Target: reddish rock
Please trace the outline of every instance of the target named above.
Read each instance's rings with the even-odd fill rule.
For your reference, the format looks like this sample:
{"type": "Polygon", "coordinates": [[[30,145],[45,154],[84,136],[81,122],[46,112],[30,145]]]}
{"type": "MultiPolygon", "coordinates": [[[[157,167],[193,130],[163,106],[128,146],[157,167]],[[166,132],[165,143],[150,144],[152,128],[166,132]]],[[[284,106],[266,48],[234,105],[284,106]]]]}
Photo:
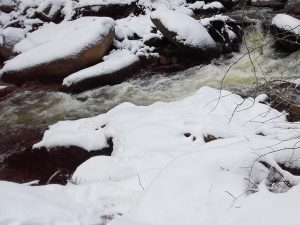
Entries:
{"type": "Polygon", "coordinates": [[[77,167],[82,163],[91,157],[98,155],[111,155],[113,147],[112,139],[108,139],[109,147],[99,150],[89,152],[76,146],[54,148],[49,151],[45,148],[33,150],[29,148],[22,152],[13,154],[4,161],[4,168],[0,170],[0,178],[9,181],[24,183],[34,180],[39,180],[39,184],[55,183],[60,184],[66,184],[77,167]],[[48,179],[52,177],[51,181],[48,179]]]}

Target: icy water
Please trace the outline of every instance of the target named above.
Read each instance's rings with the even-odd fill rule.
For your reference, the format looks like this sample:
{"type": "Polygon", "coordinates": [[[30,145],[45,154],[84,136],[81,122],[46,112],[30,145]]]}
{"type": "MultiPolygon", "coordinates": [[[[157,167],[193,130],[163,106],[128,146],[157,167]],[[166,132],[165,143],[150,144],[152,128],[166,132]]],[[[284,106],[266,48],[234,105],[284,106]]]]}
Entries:
{"type": "Polygon", "coordinates": [[[12,94],[0,102],[0,161],[13,152],[22,150],[34,143],[40,136],[47,126],[60,120],[75,119],[93,116],[107,111],[117,105],[123,102],[131,102],[138,105],[147,105],[159,101],[171,101],[180,99],[193,94],[197,90],[203,86],[208,86],[220,88],[222,80],[226,74],[223,84],[223,88],[230,90],[236,93],[242,94],[251,89],[257,77],[266,79],[281,78],[291,80],[297,79],[300,73],[300,51],[289,55],[285,55],[277,52],[272,48],[272,41],[271,37],[263,37],[261,30],[256,26],[247,31],[244,42],[239,53],[233,53],[231,56],[221,57],[215,60],[209,65],[199,66],[184,71],[166,75],[164,74],[157,74],[150,77],[145,76],[137,77],[118,85],[112,86],[107,86],[79,94],[73,95],[60,92],[51,86],[41,89],[30,86],[25,87],[12,94]],[[251,54],[245,54],[249,50],[251,54]]]}

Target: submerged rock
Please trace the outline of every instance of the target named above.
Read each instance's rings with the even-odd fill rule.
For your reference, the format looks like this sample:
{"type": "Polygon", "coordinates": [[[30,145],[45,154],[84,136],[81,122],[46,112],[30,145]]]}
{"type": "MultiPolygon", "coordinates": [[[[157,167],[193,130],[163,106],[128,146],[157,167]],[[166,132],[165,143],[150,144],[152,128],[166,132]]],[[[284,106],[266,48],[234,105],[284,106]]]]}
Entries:
{"type": "Polygon", "coordinates": [[[198,21],[187,15],[170,10],[157,10],[151,14],[151,19],[154,24],[157,28],[168,40],[174,44],[185,53],[187,54],[203,60],[208,60],[218,56],[220,52],[214,40],[207,31],[198,21]]]}
{"type": "Polygon", "coordinates": [[[1,78],[3,81],[17,83],[33,80],[54,79],[61,79],[72,73],[84,68],[89,65],[99,62],[110,48],[114,38],[114,21],[110,18],[105,18],[85,17],[77,20],[63,23],[57,25],[53,24],[48,25],[32,33],[24,40],[15,46],[15,50],[22,53],[11,60],[7,61],[1,72],[2,74],[1,78]]]}

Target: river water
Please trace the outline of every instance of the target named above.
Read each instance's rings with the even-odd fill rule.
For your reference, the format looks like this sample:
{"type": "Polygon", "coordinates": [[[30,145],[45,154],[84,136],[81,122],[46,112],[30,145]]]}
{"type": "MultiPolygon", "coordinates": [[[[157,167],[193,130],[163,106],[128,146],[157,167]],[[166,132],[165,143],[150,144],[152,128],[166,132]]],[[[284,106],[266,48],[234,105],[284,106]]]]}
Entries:
{"type": "Polygon", "coordinates": [[[184,71],[171,74],[159,74],[148,76],[135,77],[128,81],[114,86],[107,86],[75,95],[60,92],[54,87],[50,85],[42,88],[37,88],[31,85],[27,85],[4,99],[0,103],[0,161],[13,152],[21,151],[27,148],[41,137],[42,132],[50,125],[60,120],[75,119],[93,116],[107,111],[117,105],[123,102],[131,102],[138,105],[147,105],[159,101],[171,101],[180,99],[193,94],[197,90],[203,86],[208,86],[220,88],[221,81],[226,73],[223,84],[223,88],[227,89],[239,94],[243,94],[251,89],[257,77],[268,79],[281,78],[291,80],[298,79],[300,72],[300,51],[287,55],[275,51],[272,45],[272,37],[264,36],[259,24],[247,29],[243,43],[240,52],[231,54],[230,56],[222,57],[214,60],[208,65],[197,66],[184,71]],[[249,50],[251,54],[246,54],[249,50]]]}

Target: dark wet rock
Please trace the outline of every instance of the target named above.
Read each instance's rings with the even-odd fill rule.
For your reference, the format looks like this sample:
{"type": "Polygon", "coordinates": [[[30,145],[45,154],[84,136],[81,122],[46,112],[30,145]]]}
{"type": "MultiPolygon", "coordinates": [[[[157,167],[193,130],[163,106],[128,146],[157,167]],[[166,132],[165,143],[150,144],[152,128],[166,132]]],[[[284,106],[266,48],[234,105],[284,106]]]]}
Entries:
{"type": "Polygon", "coordinates": [[[13,11],[14,11],[16,4],[14,0],[2,0],[0,3],[0,11],[4,12],[5,13],[9,13],[13,11]]]}
{"type": "Polygon", "coordinates": [[[214,135],[208,134],[203,136],[203,140],[207,143],[218,139],[222,139],[219,137],[215,137],[214,135]]]}
{"type": "Polygon", "coordinates": [[[4,167],[0,171],[0,179],[22,183],[34,180],[39,180],[39,184],[53,183],[62,184],[66,184],[77,167],[82,163],[91,157],[98,155],[105,155],[110,156],[113,149],[113,143],[111,138],[107,140],[109,147],[100,150],[90,151],[89,152],[81,148],[73,146],[65,147],[57,147],[49,150],[44,148],[38,149],[28,149],[22,152],[13,154],[4,161],[4,167]],[[52,176],[50,183],[48,179],[52,176]]]}
{"type": "Polygon", "coordinates": [[[238,51],[239,49],[240,43],[242,39],[242,30],[240,26],[233,20],[228,17],[215,17],[208,22],[205,26],[210,34],[221,50],[222,53],[230,53],[234,51],[238,51]]]}
{"type": "MultiPolygon", "coordinates": [[[[215,2],[215,1],[219,2],[224,6],[225,6],[226,9],[232,9],[232,8],[236,3],[236,1],[230,0],[205,0],[203,1],[207,4],[208,3],[215,2]]],[[[195,3],[196,1],[200,1],[198,0],[186,0],[187,3],[195,3]]]]}
{"type": "Polygon", "coordinates": [[[11,85],[7,86],[6,86],[3,88],[2,89],[0,84],[0,100],[8,95],[12,93],[16,90],[16,87],[11,85]]]}
{"type": "Polygon", "coordinates": [[[299,3],[293,4],[289,6],[288,7],[286,11],[287,14],[296,18],[300,20],[300,1],[299,3]]]}
{"type": "MultiPolygon", "coordinates": [[[[238,1],[228,0],[216,0],[219,2],[224,6],[225,6],[226,9],[232,9],[233,7],[237,2],[238,1]]],[[[204,0],[205,3],[210,3],[216,1],[214,0],[204,0]]]]}
{"type": "Polygon", "coordinates": [[[300,24],[300,20],[290,16],[282,14],[279,14],[274,17],[270,28],[271,32],[273,35],[275,40],[275,44],[278,49],[287,52],[291,53],[296,51],[300,49],[300,34],[296,31],[299,30],[299,25],[295,27],[290,27],[293,26],[290,22],[287,22],[286,26],[279,26],[278,24],[278,20],[282,21],[283,20],[289,20],[297,21],[298,24],[300,24]]]}
{"type": "Polygon", "coordinates": [[[272,83],[268,83],[259,87],[259,90],[261,90],[261,93],[266,93],[269,98],[266,100],[266,104],[268,104],[273,108],[281,112],[287,112],[287,120],[290,122],[299,122],[300,120],[300,88],[297,84],[290,82],[279,81],[272,83]]]}
{"type": "Polygon", "coordinates": [[[98,5],[96,5],[86,6],[75,9],[75,13],[72,19],[77,18],[84,16],[91,16],[106,17],[110,17],[114,19],[119,19],[127,17],[131,14],[136,15],[143,14],[143,9],[137,3],[137,1],[135,1],[130,4],[121,4],[123,3],[118,4],[98,5]]]}
{"type": "Polygon", "coordinates": [[[278,10],[283,9],[287,1],[288,0],[250,0],[249,3],[249,5],[257,7],[268,7],[274,9],[274,10],[278,10]]]}

